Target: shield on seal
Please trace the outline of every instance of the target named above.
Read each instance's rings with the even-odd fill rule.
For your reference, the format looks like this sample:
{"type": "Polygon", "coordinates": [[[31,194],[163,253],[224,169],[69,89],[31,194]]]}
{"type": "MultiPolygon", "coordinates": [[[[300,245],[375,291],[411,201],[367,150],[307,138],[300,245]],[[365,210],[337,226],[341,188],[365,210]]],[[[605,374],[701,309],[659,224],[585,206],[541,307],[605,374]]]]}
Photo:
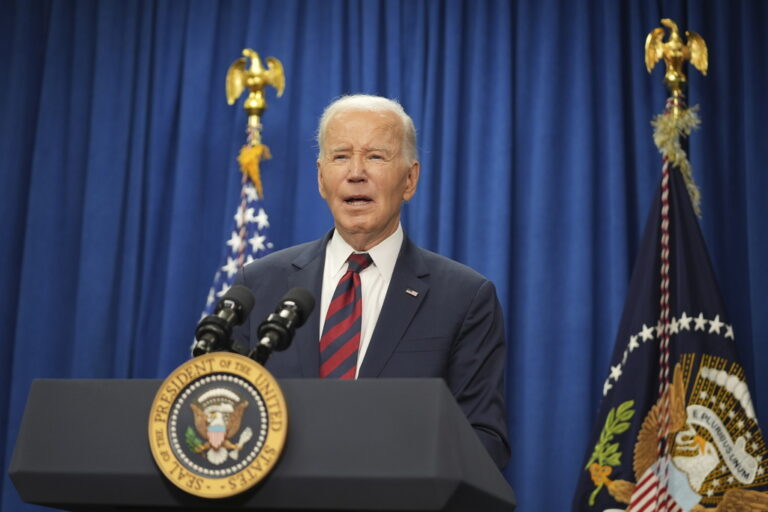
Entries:
{"type": "Polygon", "coordinates": [[[226,427],[223,423],[217,424],[210,424],[207,431],[207,436],[209,441],[214,449],[217,449],[221,446],[225,439],[226,431],[226,427]]]}

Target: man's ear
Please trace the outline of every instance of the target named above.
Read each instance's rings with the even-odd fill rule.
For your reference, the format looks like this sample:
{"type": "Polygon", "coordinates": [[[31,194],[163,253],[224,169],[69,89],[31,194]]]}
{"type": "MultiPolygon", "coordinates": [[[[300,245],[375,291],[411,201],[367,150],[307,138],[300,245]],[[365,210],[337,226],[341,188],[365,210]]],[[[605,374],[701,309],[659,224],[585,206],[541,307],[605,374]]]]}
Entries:
{"type": "Polygon", "coordinates": [[[409,168],[408,173],[406,176],[406,187],[403,194],[403,200],[408,201],[412,198],[416,191],[420,172],[420,164],[418,161],[414,161],[409,168]]]}

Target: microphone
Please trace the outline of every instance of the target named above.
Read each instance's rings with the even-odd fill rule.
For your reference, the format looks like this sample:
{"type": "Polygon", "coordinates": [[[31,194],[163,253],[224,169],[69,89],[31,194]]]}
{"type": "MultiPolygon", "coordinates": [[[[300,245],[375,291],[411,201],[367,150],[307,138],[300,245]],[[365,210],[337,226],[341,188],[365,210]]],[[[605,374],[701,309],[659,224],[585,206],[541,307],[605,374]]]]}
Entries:
{"type": "Polygon", "coordinates": [[[303,325],[314,308],[315,301],[313,296],[308,290],[296,287],[287,292],[274,312],[267,317],[259,326],[258,330],[259,342],[248,356],[263,366],[271,354],[275,350],[279,351],[284,350],[289,346],[295,333],[295,329],[303,325]]]}
{"type": "Polygon", "coordinates": [[[231,349],[231,334],[232,328],[244,322],[254,305],[255,300],[253,295],[246,286],[236,285],[231,287],[218,303],[213,314],[204,317],[199,323],[195,332],[195,341],[191,354],[195,357],[214,351],[231,349]]]}

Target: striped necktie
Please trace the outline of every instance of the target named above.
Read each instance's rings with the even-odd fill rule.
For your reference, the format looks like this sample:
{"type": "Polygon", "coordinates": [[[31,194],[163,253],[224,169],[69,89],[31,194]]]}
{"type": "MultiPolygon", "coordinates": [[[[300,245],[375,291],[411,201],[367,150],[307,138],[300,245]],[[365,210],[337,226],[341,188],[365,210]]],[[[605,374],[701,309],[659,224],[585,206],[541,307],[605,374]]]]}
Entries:
{"type": "Polygon", "coordinates": [[[354,379],[357,366],[358,349],[360,344],[362,303],[361,283],[359,273],[373,263],[369,253],[352,253],[348,259],[348,269],[339,281],[328,309],[320,341],[320,378],[354,379]]]}

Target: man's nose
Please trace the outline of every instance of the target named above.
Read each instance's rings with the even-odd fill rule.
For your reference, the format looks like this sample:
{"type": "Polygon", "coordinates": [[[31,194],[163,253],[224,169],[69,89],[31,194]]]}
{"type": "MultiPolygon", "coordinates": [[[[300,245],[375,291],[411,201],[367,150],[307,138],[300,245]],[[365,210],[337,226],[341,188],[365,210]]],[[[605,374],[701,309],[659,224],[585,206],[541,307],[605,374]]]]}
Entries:
{"type": "Polygon", "coordinates": [[[348,174],[348,179],[354,181],[358,181],[366,179],[366,161],[363,154],[355,153],[350,159],[350,166],[348,174]]]}

